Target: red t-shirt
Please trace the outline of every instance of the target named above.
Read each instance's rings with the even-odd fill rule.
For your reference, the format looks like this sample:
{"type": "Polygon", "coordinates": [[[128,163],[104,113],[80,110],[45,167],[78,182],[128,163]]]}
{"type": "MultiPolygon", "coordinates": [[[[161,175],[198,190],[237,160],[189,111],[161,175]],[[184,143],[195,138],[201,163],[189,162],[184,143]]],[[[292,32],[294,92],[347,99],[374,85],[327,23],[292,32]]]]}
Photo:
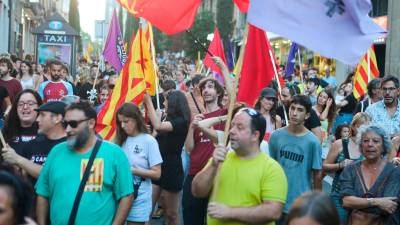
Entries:
{"type": "Polygon", "coordinates": [[[13,78],[13,79],[6,81],[0,79],[0,86],[2,86],[6,87],[12,104],[13,101],[14,103],[14,99],[17,94],[22,91],[22,87],[20,81],[16,79],[13,78]]]}
{"type": "MultiPolygon", "coordinates": [[[[203,135],[203,133],[198,129],[196,129],[193,134],[194,142],[194,147],[190,154],[190,166],[188,175],[194,176],[206,165],[208,161],[212,156],[215,147],[213,143],[210,139],[203,135]]],[[[210,113],[204,114],[205,118],[209,118],[214,117],[225,115],[227,114],[227,109],[220,109],[210,113]]],[[[220,123],[212,127],[216,130],[224,130],[225,123],[220,123]]]]}

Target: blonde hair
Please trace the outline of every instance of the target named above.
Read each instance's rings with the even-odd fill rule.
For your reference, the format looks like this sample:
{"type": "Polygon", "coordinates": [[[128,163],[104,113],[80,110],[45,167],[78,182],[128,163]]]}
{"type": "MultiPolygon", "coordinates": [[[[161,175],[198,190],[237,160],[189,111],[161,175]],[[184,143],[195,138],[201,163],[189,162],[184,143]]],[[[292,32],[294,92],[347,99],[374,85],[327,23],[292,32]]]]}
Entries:
{"type": "Polygon", "coordinates": [[[355,126],[368,125],[372,122],[370,121],[372,121],[370,116],[366,113],[364,112],[360,112],[356,114],[355,114],[350,125],[350,131],[351,135],[349,136],[355,136],[354,129],[357,127],[355,126]]]}

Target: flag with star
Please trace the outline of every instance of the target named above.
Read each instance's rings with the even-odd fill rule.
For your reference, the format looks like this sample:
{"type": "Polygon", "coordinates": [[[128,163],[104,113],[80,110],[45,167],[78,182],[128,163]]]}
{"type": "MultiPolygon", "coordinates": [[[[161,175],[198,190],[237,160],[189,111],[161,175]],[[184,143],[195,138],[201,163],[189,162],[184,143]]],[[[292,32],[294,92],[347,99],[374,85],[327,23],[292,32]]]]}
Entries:
{"type": "Polygon", "coordinates": [[[124,65],[120,73],[120,75],[111,94],[107,100],[104,106],[98,115],[96,128],[96,132],[100,134],[105,140],[111,140],[114,138],[116,131],[116,112],[123,103],[130,102],[134,103],[138,105],[142,103],[144,94],[146,90],[146,84],[144,75],[147,68],[146,62],[151,60],[147,54],[142,54],[146,51],[142,51],[143,47],[141,42],[142,36],[142,28],[140,28],[135,36],[131,46],[127,61],[124,65]]]}

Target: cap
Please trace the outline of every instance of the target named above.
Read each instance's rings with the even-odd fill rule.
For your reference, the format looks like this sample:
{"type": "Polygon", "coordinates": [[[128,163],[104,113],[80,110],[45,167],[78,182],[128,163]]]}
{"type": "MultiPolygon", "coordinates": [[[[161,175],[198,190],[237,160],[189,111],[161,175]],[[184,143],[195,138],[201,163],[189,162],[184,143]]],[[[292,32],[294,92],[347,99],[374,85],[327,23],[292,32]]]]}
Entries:
{"type": "Polygon", "coordinates": [[[67,106],[64,102],[58,101],[50,101],[52,102],[48,102],[42,105],[36,109],[34,110],[38,112],[43,111],[48,111],[57,114],[61,114],[63,117],[65,113],[65,107],[67,106]]]}
{"type": "Polygon", "coordinates": [[[277,92],[272,88],[267,87],[267,88],[262,89],[261,94],[262,97],[268,97],[277,98],[277,92]]]}

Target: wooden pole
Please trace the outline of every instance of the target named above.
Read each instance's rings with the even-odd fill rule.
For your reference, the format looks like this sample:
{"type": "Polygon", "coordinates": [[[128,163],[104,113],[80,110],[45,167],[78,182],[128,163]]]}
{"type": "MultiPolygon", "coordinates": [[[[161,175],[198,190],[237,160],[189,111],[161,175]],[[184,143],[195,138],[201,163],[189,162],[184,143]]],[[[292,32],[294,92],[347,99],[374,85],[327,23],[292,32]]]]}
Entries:
{"type": "Polygon", "coordinates": [[[155,76],[155,86],[157,105],[157,109],[160,109],[160,103],[159,92],[158,77],[157,73],[158,69],[156,59],[155,49],[153,33],[152,27],[151,23],[147,22],[149,27],[150,35],[150,40],[152,57],[155,76]]]}
{"type": "MultiPolygon", "coordinates": [[[[236,75],[235,76],[233,90],[234,90],[231,96],[229,104],[227,119],[225,123],[224,136],[223,143],[218,144],[222,144],[226,146],[228,145],[228,139],[231,121],[232,121],[232,116],[237,94],[237,89],[240,77],[242,67],[240,66],[236,75]]],[[[221,163],[220,165],[219,163],[217,170],[216,175],[214,179],[214,186],[211,193],[210,202],[211,202],[215,201],[216,197],[216,193],[219,188],[220,172],[221,163]]],[[[246,45],[248,29],[248,25],[247,24],[245,31],[244,39],[242,47],[240,53],[240,55],[244,55],[244,53],[246,45]]]]}

